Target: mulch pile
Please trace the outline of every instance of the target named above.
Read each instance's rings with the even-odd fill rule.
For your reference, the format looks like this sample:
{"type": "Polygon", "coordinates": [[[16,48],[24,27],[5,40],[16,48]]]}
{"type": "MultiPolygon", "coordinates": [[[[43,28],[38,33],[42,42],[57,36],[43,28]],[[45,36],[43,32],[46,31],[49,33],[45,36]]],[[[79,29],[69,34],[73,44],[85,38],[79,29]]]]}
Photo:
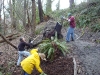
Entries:
{"type": "MultiPolygon", "coordinates": [[[[74,75],[74,67],[73,58],[68,58],[67,56],[63,56],[60,50],[56,50],[54,56],[54,58],[51,62],[48,58],[47,61],[41,61],[41,65],[40,65],[42,69],[44,72],[45,73],[48,75],[74,75]]],[[[22,75],[23,74],[21,70],[21,68],[17,68],[13,74],[11,75],[20,75],[18,74],[22,75]]],[[[39,75],[39,72],[35,69],[34,69],[32,74],[30,75],[39,75]]]]}
{"type": "MultiPolygon", "coordinates": [[[[41,67],[44,72],[48,75],[74,75],[74,68],[73,59],[71,58],[64,57],[60,57],[58,58],[53,61],[41,61],[41,67]]],[[[14,71],[12,75],[23,75],[23,71],[22,71],[21,67],[17,67],[14,71]]],[[[39,72],[35,69],[34,69],[32,74],[30,75],[39,75],[39,72]]]]}
{"type": "MultiPolygon", "coordinates": [[[[43,61],[41,63],[41,67],[44,72],[48,75],[74,75],[74,68],[73,59],[72,58],[60,57],[59,58],[53,61],[45,61],[47,62],[43,61]]],[[[39,74],[37,70],[36,71],[35,69],[31,75],[39,75],[39,74]]]]}

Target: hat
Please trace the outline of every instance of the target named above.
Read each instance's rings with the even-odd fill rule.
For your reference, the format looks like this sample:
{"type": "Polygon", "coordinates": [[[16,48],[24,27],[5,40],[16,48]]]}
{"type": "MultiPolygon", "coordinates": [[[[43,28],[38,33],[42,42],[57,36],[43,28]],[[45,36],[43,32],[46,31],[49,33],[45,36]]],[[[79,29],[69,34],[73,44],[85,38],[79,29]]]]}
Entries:
{"type": "Polygon", "coordinates": [[[44,53],[38,53],[41,59],[46,61],[46,57],[44,53]]]}
{"type": "Polygon", "coordinates": [[[71,13],[68,13],[68,17],[72,15],[71,13]]]}

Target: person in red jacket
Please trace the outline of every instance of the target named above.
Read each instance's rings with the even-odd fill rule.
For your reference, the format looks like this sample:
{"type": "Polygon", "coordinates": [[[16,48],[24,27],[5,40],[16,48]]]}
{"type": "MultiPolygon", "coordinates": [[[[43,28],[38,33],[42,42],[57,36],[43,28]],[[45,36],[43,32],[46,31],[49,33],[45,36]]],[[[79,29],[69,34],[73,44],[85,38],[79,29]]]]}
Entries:
{"type": "Polygon", "coordinates": [[[66,42],[70,42],[70,37],[71,35],[71,40],[74,41],[74,30],[76,26],[75,19],[74,15],[73,17],[71,13],[68,13],[68,17],[67,21],[69,22],[69,26],[66,37],[66,42]]]}

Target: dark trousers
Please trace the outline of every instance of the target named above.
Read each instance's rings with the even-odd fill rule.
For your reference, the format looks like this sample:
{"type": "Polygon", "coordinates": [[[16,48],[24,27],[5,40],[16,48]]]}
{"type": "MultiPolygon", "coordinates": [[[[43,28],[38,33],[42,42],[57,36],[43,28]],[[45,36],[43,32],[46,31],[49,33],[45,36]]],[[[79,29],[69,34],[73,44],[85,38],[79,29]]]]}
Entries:
{"type": "Polygon", "coordinates": [[[24,71],[24,74],[22,75],[30,75],[24,71]]]}

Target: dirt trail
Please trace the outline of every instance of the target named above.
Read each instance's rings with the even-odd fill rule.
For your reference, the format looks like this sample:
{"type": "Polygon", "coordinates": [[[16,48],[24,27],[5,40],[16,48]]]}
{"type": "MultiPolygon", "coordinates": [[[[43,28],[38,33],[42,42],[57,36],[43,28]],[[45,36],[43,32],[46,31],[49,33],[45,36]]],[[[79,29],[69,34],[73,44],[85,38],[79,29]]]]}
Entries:
{"type": "MultiPolygon", "coordinates": [[[[96,46],[96,44],[87,42],[85,41],[78,40],[74,42],[73,42],[72,46],[73,45],[77,47],[74,51],[73,49],[73,53],[75,56],[76,54],[79,60],[80,60],[80,64],[83,68],[83,73],[82,71],[83,74],[84,75],[100,75],[100,59],[99,61],[100,56],[100,52],[99,49],[100,51],[100,46],[96,46]]],[[[81,75],[82,75],[82,74],[78,74],[81,75]]]]}
{"type": "MultiPolygon", "coordinates": [[[[77,75],[100,75],[100,59],[99,61],[100,57],[100,44],[93,43],[92,41],[84,40],[86,38],[82,38],[82,40],[80,39],[78,39],[73,42],[72,41],[68,43],[67,44],[71,46],[73,48],[72,51],[71,56],[75,57],[77,62],[77,75]]],[[[64,33],[63,32],[64,37],[64,41],[65,39],[65,37],[66,33],[63,29],[64,33]]],[[[79,31],[76,35],[79,36],[77,34],[81,34],[80,33],[79,31]]]]}

